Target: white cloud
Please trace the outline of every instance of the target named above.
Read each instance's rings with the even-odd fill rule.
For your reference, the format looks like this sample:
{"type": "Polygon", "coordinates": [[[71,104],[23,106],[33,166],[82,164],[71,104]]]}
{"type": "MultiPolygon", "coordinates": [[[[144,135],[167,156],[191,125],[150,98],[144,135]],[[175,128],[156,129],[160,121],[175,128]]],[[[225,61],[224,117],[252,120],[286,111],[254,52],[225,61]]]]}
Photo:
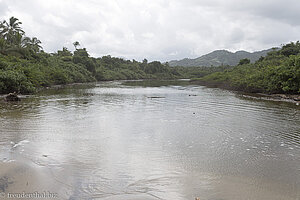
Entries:
{"type": "Polygon", "coordinates": [[[250,51],[268,48],[299,39],[300,27],[299,17],[300,3],[295,0],[254,0],[250,1],[234,0],[154,0],[150,1],[146,0],[88,0],[84,1],[76,0],[53,0],[49,1],[37,0],[0,0],[0,19],[8,19],[11,15],[19,18],[23,23],[23,27],[28,36],[36,36],[43,42],[43,46],[46,51],[52,52],[65,46],[73,50],[73,41],[79,41],[94,56],[100,56],[109,54],[130,59],[143,59],[164,61],[189,57],[197,57],[216,49],[240,50],[242,49],[250,51]]]}

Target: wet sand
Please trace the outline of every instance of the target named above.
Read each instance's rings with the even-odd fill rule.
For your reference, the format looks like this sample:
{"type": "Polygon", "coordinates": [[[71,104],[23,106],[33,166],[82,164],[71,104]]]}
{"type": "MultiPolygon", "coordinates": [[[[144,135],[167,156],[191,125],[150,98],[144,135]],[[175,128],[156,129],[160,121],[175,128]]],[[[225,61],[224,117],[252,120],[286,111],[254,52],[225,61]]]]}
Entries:
{"type": "MultiPolygon", "coordinates": [[[[71,185],[68,186],[69,179],[68,170],[65,168],[54,172],[47,166],[43,167],[39,166],[34,163],[30,163],[23,160],[22,162],[16,161],[0,162],[0,199],[60,199],[58,200],[67,199],[78,199],[72,197],[75,192],[71,185]],[[34,196],[34,198],[20,198],[12,195],[25,195],[23,194],[42,195],[46,194],[50,197],[43,197],[39,198],[34,196]]],[[[127,199],[134,200],[154,200],[158,198],[153,195],[146,194],[132,193],[123,193],[117,194],[96,195],[92,199],[108,199],[123,200],[127,199]]],[[[82,195],[81,198],[84,199],[90,199],[90,196],[86,196],[82,195]]]]}
{"type": "MultiPolygon", "coordinates": [[[[72,193],[75,194],[71,185],[67,191],[66,186],[68,179],[68,170],[64,169],[55,172],[55,176],[47,167],[41,167],[34,164],[16,161],[12,161],[10,162],[0,162],[0,191],[1,199],[29,199],[27,198],[16,198],[8,197],[9,194],[24,193],[29,193],[50,194],[54,196],[47,198],[31,198],[34,199],[72,199],[72,193]],[[56,179],[58,175],[61,180],[66,180],[65,184],[56,179]]],[[[190,187],[184,189],[187,190],[195,191],[195,188],[198,188],[199,194],[195,193],[193,197],[181,199],[193,199],[197,197],[203,200],[236,200],[245,199],[245,197],[250,200],[262,199],[267,200],[296,200],[298,195],[293,194],[292,189],[288,185],[272,183],[262,180],[260,180],[260,184],[248,177],[242,177],[224,176],[216,178],[210,178],[210,189],[205,187],[204,185],[197,185],[198,179],[203,179],[203,174],[193,178],[193,179],[188,180],[190,187]],[[273,189],[277,187],[277,191],[273,189]]],[[[122,193],[115,193],[98,195],[96,194],[92,196],[93,199],[114,200],[148,200],[163,199],[154,193],[148,192],[142,193],[136,192],[122,193]]],[[[80,199],[90,199],[91,196],[84,197],[84,194],[80,199]]],[[[211,177],[216,176],[211,174],[204,176],[211,177]]]]}
{"type": "Polygon", "coordinates": [[[67,191],[61,189],[60,185],[55,179],[52,175],[50,170],[44,167],[37,166],[36,164],[32,163],[16,161],[11,161],[7,162],[0,162],[0,185],[1,199],[68,199],[66,197],[67,191]],[[30,195],[37,198],[20,198],[16,195],[24,195],[24,193],[30,195]],[[43,198],[38,198],[39,196],[43,198]],[[43,195],[46,197],[44,198],[43,195]]]}

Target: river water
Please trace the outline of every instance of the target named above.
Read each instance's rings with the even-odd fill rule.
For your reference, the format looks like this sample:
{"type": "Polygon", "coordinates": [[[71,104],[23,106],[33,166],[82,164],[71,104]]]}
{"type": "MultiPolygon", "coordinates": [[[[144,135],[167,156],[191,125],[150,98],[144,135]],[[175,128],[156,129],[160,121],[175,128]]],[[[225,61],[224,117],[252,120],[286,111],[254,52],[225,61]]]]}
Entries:
{"type": "MultiPolygon", "coordinates": [[[[26,97],[19,103],[0,102],[0,160],[2,164],[18,162],[27,166],[28,179],[33,176],[38,182],[33,181],[31,191],[19,186],[19,190],[29,192],[50,190],[58,194],[58,199],[95,199],[150,200],[154,199],[175,200],[185,200],[199,198],[203,200],[284,200],[300,200],[300,107],[293,104],[255,99],[225,90],[200,86],[174,83],[151,86],[146,84],[120,84],[123,82],[106,82],[96,84],[72,86],[61,89],[54,89],[43,91],[35,95],[26,97]]],[[[26,170],[16,170],[12,174],[19,173],[20,177],[9,177],[8,172],[2,173],[0,180],[0,193],[8,190],[15,192],[14,183],[22,182],[22,175],[26,170]]]]}

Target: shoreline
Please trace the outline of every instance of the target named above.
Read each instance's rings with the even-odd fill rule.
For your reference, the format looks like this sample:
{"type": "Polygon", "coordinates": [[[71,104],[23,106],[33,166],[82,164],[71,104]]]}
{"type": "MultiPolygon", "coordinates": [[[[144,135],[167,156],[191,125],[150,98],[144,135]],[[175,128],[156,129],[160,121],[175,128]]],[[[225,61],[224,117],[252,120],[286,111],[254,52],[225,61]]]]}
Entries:
{"type": "MultiPolygon", "coordinates": [[[[183,79],[188,81],[189,80],[189,83],[204,86],[211,88],[217,88],[224,89],[230,91],[240,92],[242,96],[258,99],[260,99],[272,101],[277,101],[293,103],[293,104],[300,105],[300,94],[287,94],[279,93],[269,94],[256,91],[252,92],[253,91],[245,91],[245,90],[230,86],[230,85],[225,83],[209,82],[205,81],[197,80],[183,79]]],[[[26,96],[37,94],[37,93],[51,89],[61,89],[66,87],[82,85],[96,84],[100,82],[122,81],[170,81],[170,79],[158,79],[160,80],[150,79],[139,79],[137,80],[119,80],[103,81],[99,81],[76,83],[63,84],[57,85],[52,85],[47,87],[37,88],[36,92],[31,94],[18,94],[18,96],[22,99],[28,97],[26,96]]],[[[9,94],[0,94],[0,98],[4,98],[9,94]]],[[[181,79],[171,79],[172,80],[183,80],[181,79]]]]}
{"type": "Polygon", "coordinates": [[[211,88],[215,88],[226,89],[224,90],[239,92],[241,95],[258,99],[262,99],[272,101],[277,101],[293,103],[293,104],[300,105],[300,94],[288,94],[278,93],[270,94],[264,93],[257,91],[245,91],[245,90],[230,86],[229,84],[223,83],[210,82],[197,80],[192,80],[189,82],[198,85],[205,86],[211,88]]]}
{"type": "MultiPolygon", "coordinates": [[[[32,93],[24,93],[26,94],[18,93],[18,95],[22,97],[20,98],[30,95],[34,95],[40,92],[45,91],[51,89],[60,89],[71,86],[76,86],[93,84],[110,82],[119,81],[123,81],[127,82],[134,81],[167,81],[174,80],[187,81],[191,79],[119,79],[121,80],[117,79],[115,80],[104,80],[98,81],[84,82],[80,82],[64,84],[50,85],[51,86],[40,87],[36,88],[36,91],[32,93]]],[[[2,98],[6,97],[9,93],[0,93],[0,98],[2,98]]]]}
{"type": "Polygon", "coordinates": [[[296,103],[300,103],[300,95],[292,94],[270,94],[258,93],[256,94],[260,95],[264,97],[271,98],[278,100],[292,102],[296,103]]]}
{"type": "MultiPolygon", "coordinates": [[[[273,94],[255,93],[244,93],[240,91],[236,91],[236,92],[240,92],[240,95],[245,98],[249,98],[253,99],[269,101],[282,102],[290,103],[294,104],[298,106],[300,105],[300,101],[297,101],[293,99],[294,98],[290,96],[286,96],[286,94],[273,94]]],[[[292,96],[294,96],[293,94],[292,96]]]]}

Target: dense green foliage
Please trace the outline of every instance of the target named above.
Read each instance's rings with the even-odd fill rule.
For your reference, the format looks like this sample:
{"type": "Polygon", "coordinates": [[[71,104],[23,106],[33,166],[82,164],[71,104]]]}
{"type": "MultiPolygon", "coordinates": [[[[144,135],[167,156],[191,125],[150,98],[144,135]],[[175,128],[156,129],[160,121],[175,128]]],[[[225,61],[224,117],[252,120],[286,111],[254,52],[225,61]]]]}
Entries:
{"type": "Polygon", "coordinates": [[[95,76],[98,81],[107,80],[123,80],[146,79],[172,79],[181,77],[182,75],[174,70],[166,64],[163,64],[157,61],[152,62],[148,63],[148,62],[145,58],[143,62],[138,62],[134,60],[133,61],[127,60],[120,58],[116,58],[109,56],[102,56],[104,57],[95,59],[96,68],[96,72],[95,76]]]}
{"type": "Polygon", "coordinates": [[[21,29],[20,25],[23,24],[16,18],[12,17],[7,21],[3,20],[0,24],[0,93],[16,92],[21,93],[32,93],[41,87],[45,87],[57,84],[65,84],[69,83],[95,81],[95,79],[92,74],[87,68],[86,66],[73,62],[71,56],[73,55],[65,48],[56,54],[48,54],[43,51],[40,45],[42,42],[35,37],[31,38],[25,36],[25,32],[21,29]],[[67,51],[70,54],[66,54],[67,51]]]}
{"type": "Polygon", "coordinates": [[[266,57],[262,57],[256,62],[250,65],[249,61],[241,60],[240,64],[231,69],[227,69],[222,72],[218,72],[210,74],[197,80],[201,83],[222,87],[239,90],[250,92],[280,93],[300,94],[300,42],[293,43],[293,42],[284,46],[279,50],[270,51],[266,57]]]}
{"type": "Polygon", "coordinates": [[[41,45],[41,41],[36,38],[25,37],[25,33],[20,26],[22,24],[16,17],[12,17],[7,21],[0,22],[0,93],[7,93],[15,91],[19,93],[30,93],[34,92],[39,88],[59,84],[78,83],[94,81],[146,79],[167,79],[182,78],[188,75],[182,68],[172,68],[165,64],[156,61],[148,63],[146,59],[142,62],[126,60],[109,56],[104,56],[101,58],[96,58],[90,57],[86,49],[81,47],[78,41],[74,42],[75,51],[73,53],[64,47],[56,53],[48,54],[43,51],[41,45]]]}
{"type": "Polygon", "coordinates": [[[0,93],[6,93],[15,91],[22,93],[30,93],[35,92],[37,88],[51,86],[51,85],[72,83],[79,82],[86,82],[95,80],[90,72],[83,67],[82,65],[78,65],[70,62],[67,62],[60,58],[56,56],[51,56],[47,54],[41,53],[39,55],[39,59],[35,60],[30,59],[30,60],[18,58],[14,56],[6,56],[0,55],[0,93]]]}
{"type": "Polygon", "coordinates": [[[238,64],[238,65],[242,65],[249,64],[250,63],[250,59],[246,58],[242,59],[241,59],[238,64]]]}
{"type": "MultiPolygon", "coordinates": [[[[77,41],[73,43],[75,50],[72,52],[64,47],[55,53],[45,53],[41,46],[41,41],[35,37],[31,38],[27,37],[21,27],[21,23],[16,17],[12,17],[7,21],[0,22],[0,93],[18,92],[19,93],[32,93],[41,88],[59,84],[79,83],[95,81],[122,80],[153,79],[167,79],[192,78],[202,83],[211,84],[228,88],[253,92],[284,93],[300,93],[300,42],[287,44],[280,49],[269,52],[266,57],[262,57],[254,63],[250,63],[250,59],[242,59],[237,66],[233,67],[229,66],[212,67],[170,67],[168,63],[163,64],[157,61],[149,62],[145,59],[141,62],[108,56],[104,56],[100,58],[95,58],[91,57],[85,48],[79,48],[81,44],[77,41]]],[[[246,52],[236,52],[242,54],[246,52]]]]}

